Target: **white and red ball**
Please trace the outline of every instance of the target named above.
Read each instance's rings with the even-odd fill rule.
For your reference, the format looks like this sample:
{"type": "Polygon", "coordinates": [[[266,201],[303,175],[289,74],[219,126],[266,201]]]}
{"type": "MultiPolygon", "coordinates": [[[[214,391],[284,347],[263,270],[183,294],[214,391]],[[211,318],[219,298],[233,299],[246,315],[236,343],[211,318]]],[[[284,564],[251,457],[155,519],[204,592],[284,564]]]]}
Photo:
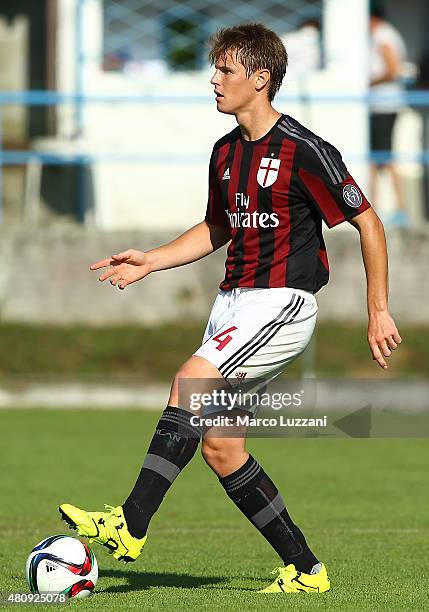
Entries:
{"type": "Polygon", "coordinates": [[[63,535],[56,535],[45,539],[35,546],[28,557],[26,565],[26,576],[31,592],[36,593],[62,593],[68,598],[84,598],[90,595],[96,585],[98,577],[98,565],[94,554],[87,544],[74,538],[63,535]]]}

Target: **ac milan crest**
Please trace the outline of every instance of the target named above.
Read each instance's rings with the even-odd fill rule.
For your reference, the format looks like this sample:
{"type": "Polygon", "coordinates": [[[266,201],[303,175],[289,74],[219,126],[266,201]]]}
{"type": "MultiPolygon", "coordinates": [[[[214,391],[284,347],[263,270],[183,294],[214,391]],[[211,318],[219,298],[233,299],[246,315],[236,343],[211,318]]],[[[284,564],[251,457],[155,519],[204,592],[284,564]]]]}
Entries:
{"type": "Polygon", "coordinates": [[[353,208],[359,208],[362,203],[362,196],[358,188],[351,184],[346,184],[343,189],[343,198],[346,204],[353,208]]]}
{"type": "Polygon", "coordinates": [[[257,181],[260,186],[264,188],[268,187],[274,184],[277,179],[281,160],[273,158],[265,158],[264,156],[261,160],[257,174],[257,181]]]}

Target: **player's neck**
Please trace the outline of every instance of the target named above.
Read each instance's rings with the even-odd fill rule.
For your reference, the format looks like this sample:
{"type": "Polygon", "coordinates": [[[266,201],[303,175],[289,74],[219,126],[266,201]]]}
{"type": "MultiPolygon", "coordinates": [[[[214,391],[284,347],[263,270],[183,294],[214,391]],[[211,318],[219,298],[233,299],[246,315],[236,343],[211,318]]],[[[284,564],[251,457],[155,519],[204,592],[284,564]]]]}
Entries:
{"type": "Polygon", "coordinates": [[[251,141],[257,140],[261,138],[270,131],[281,115],[281,113],[277,112],[268,101],[266,105],[259,105],[256,107],[237,113],[236,118],[241,130],[244,139],[251,141]]]}

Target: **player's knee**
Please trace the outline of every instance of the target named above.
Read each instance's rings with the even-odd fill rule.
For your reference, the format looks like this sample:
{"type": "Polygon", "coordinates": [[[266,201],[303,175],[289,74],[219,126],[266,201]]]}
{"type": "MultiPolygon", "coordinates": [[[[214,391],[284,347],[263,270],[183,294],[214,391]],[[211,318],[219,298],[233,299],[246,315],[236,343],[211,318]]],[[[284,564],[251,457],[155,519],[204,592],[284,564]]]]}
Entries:
{"type": "Polygon", "coordinates": [[[207,464],[215,471],[218,472],[222,471],[222,467],[226,465],[230,460],[230,453],[226,447],[219,439],[213,440],[207,439],[202,441],[201,449],[202,455],[207,464]]]}
{"type": "MultiPolygon", "coordinates": [[[[179,396],[186,394],[186,380],[192,378],[192,373],[187,369],[185,365],[177,371],[175,375],[172,383],[171,392],[171,398],[173,395],[176,401],[180,401],[179,396]]],[[[186,408],[184,405],[183,407],[185,410],[186,408]]]]}
{"type": "Polygon", "coordinates": [[[186,363],[184,363],[175,374],[175,379],[177,380],[195,377],[195,373],[194,369],[190,364],[186,363]]]}
{"type": "Polygon", "coordinates": [[[204,359],[194,356],[182,365],[175,375],[176,380],[190,378],[211,380],[212,379],[222,378],[222,376],[214,365],[204,359]]]}
{"type": "Polygon", "coordinates": [[[198,366],[200,364],[196,364],[190,361],[183,364],[176,373],[174,379],[174,383],[177,387],[178,383],[187,379],[198,379],[205,375],[198,366]]]}
{"type": "Polygon", "coordinates": [[[180,390],[182,390],[185,398],[189,393],[189,386],[186,386],[186,380],[195,379],[199,379],[198,389],[199,393],[211,392],[213,388],[212,378],[213,379],[221,377],[216,368],[210,363],[200,358],[191,359],[184,363],[176,373],[172,385],[172,390],[170,398],[179,401],[180,390]]]}

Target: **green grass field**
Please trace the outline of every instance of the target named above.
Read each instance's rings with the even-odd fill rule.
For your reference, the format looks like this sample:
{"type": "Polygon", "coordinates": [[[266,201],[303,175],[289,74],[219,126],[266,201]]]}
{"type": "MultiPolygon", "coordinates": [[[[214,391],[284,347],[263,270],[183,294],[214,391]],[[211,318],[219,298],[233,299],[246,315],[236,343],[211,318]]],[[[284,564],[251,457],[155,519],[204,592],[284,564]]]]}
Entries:
{"type": "MultiPolygon", "coordinates": [[[[249,448],[280,488],[292,516],[304,531],[312,548],[327,565],[333,586],[332,592],[321,595],[260,595],[254,591],[270,582],[270,570],[281,563],[268,545],[232,504],[199,456],[182,472],[153,521],[144,555],[133,565],[124,565],[112,559],[103,548],[93,545],[101,569],[96,593],[88,600],[69,603],[75,610],[177,610],[181,608],[216,610],[429,610],[427,585],[429,518],[428,440],[334,439],[278,440],[250,440],[249,448]]],[[[27,590],[23,572],[27,554],[38,541],[57,532],[71,534],[59,519],[56,506],[66,500],[94,510],[104,503],[120,504],[133,484],[157,419],[157,414],[132,411],[0,411],[1,473],[0,592],[27,590]]],[[[54,608],[38,606],[38,610],[54,608]]]]}

